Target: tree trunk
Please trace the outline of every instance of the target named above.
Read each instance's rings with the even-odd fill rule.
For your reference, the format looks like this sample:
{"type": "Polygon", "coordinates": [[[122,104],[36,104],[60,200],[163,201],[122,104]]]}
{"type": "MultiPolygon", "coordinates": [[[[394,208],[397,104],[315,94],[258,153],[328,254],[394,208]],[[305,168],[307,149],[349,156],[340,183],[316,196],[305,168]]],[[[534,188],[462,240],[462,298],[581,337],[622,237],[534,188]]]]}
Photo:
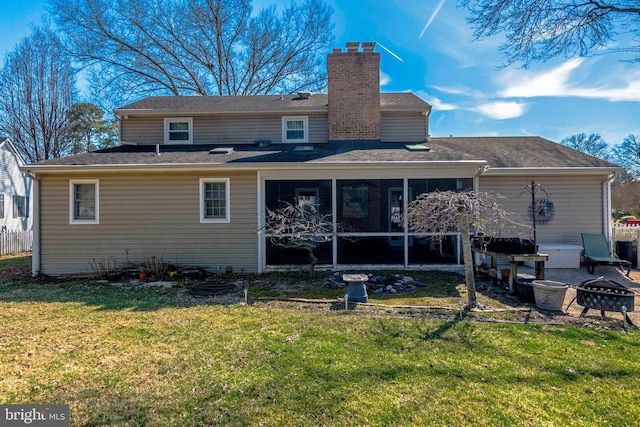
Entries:
{"type": "Polygon", "coordinates": [[[311,246],[307,248],[307,249],[311,258],[311,262],[309,268],[309,277],[312,277],[315,269],[316,264],[318,263],[318,259],[315,255],[313,251],[313,247],[311,246]]]}
{"type": "Polygon", "coordinates": [[[466,217],[462,216],[459,226],[461,237],[463,253],[463,259],[465,271],[465,278],[468,296],[468,308],[473,308],[477,307],[476,290],[474,272],[474,265],[469,234],[469,223],[466,217]]]}

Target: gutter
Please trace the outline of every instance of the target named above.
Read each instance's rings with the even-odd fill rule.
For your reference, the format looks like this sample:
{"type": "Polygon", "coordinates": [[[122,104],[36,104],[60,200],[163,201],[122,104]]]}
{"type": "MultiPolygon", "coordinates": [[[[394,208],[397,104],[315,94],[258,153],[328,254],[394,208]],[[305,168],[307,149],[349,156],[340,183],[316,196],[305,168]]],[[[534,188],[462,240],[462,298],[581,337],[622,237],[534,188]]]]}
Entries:
{"type": "Polygon", "coordinates": [[[33,232],[32,253],[32,277],[35,277],[39,276],[41,267],[40,238],[40,232],[41,228],[40,219],[41,221],[40,212],[40,179],[34,174],[28,171],[27,172],[27,177],[32,180],[33,185],[32,190],[33,198],[32,202],[33,222],[32,228],[33,232]]]}
{"type": "Polygon", "coordinates": [[[494,168],[492,167],[482,175],[489,176],[529,176],[533,175],[537,176],[562,175],[609,175],[622,170],[621,168],[615,167],[534,167],[512,168],[494,168]]]}
{"type": "Polygon", "coordinates": [[[349,161],[328,163],[324,162],[283,162],[273,163],[269,162],[261,163],[248,162],[210,163],[181,163],[177,164],[169,163],[146,164],[148,163],[126,164],[82,165],[28,165],[19,168],[25,172],[54,173],[108,172],[129,171],[165,171],[169,170],[184,171],[209,171],[213,169],[227,171],[240,171],[253,170],[257,171],[276,170],[326,170],[345,169],[352,170],[356,169],[363,170],[375,168],[383,169],[406,168],[410,167],[421,168],[429,167],[434,168],[450,169],[456,167],[482,168],[487,162],[483,160],[463,161],[426,161],[422,162],[410,161],[390,161],[368,162],[364,161],[358,162],[349,161]]]}

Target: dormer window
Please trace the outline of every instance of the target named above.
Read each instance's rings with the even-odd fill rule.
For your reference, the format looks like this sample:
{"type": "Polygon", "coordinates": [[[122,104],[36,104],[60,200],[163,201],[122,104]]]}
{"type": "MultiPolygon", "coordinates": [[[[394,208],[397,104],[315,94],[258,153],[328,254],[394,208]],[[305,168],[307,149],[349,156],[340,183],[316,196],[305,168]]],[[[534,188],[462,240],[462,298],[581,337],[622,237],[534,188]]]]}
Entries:
{"type": "Polygon", "coordinates": [[[282,118],[282,134],[283,142],[288,143],[308,142],[308,116],[288,116],[282,118]]]}
{"type": "Polygon", "coordinates": [[[164,118],[164,140],[165,144],[193,144],[193,123],[192,118],[164,118]]]}

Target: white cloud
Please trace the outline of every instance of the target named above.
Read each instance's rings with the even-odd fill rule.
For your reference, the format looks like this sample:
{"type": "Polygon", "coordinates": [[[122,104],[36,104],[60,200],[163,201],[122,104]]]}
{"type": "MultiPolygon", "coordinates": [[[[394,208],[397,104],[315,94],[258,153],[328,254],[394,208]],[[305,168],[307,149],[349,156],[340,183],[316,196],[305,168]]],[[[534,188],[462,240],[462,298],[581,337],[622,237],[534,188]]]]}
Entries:
{"type": "Polygon", "coordinates": [[[380,86],[383,87],[389,84],[392,80],[389,74],[380,71],[380,86]]]}
{"type": "Polygon", "coordinates": [[[580,59],[569,61],[547,72],[535,75],[526,70],[521,70],[508,72],[502,79],[502,83],[506,83],[506,87],[500,92],[500,96],[505,98],[522,97],[555,96],[560,96],[567,91],[569,79],[573,70],[577,69],[584,62],[580,59]]]}
{"type": "Polygon", "coordinates": [[[492,119],[501,120],[515,118],[523,115],[526,109],[526,104],[513,101],[497,101],[483,104],[474,108],[469,109],[478,113],[492,119]]]}
{"type": "Polygon", "coordinates": [[[485,98],[488,96],[482,92],[468,87],[462,86],[431,86],[435,89],[441,92],[454,95],[460,95],[477,98],[485,98]]]}
{"type": "Polygon", "coordinates": [[[430,95],[426,92],[422,90],[413,91],[414,94],[432,106],[434,110],[440,111],[455,110],[460,108],[457,105],[443,102],[438,98],[430,95]]]}
{"type": "MultiPolygon", "coordinates": [[[[531,70],[520,70],[508,72],[499,81],[504,87],[499,92],[499,96],[504,98],[557,97],[574,97],[579,98],[602,99],[613,101],[640,101],[640,81],[637,76],[632,73],[617,73],[611,72],[611,75],[604,76],[606,83],[591,87],[585,86],[583,81],[580,86],[576,82],[575,71],[584,63],[584,59],[576,59],[565,63],[546,72],[534,75],[531,70]]],[[[593,80],[599,76],[589,79],[593,80]]]]}

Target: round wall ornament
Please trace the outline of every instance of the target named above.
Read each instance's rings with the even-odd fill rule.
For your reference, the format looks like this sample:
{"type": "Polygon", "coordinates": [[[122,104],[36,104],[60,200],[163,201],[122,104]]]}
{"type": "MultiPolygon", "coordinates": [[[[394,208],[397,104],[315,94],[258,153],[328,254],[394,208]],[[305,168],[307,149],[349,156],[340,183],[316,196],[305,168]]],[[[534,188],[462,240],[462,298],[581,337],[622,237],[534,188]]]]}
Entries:
{"type": "Polygon", "coordinates": [[[554,216],[554,206],[553,202],[548,199],[544,198],[540,198],[535,200],[535,206],[533,202],[529,205],[528,212],[529,217],[533,222],[534,218],[534,211],[535,213],[535,220],[537,224],[545,224],[552,220],[554,216]]]}

